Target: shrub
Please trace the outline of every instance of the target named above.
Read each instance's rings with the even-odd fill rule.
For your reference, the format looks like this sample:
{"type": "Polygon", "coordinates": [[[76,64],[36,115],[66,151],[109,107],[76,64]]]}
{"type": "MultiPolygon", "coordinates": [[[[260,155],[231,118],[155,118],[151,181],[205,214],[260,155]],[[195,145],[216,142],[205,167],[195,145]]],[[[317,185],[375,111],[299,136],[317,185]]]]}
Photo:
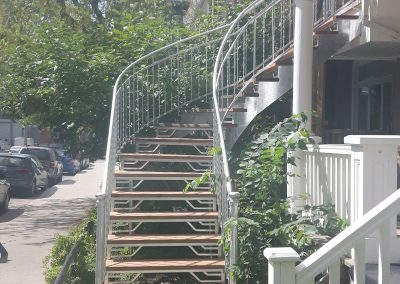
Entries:
{"type": "Polygon", "coordinates": [[[44,274],[46,283],[53,283],[57,277],[69,252],[77,241],[78,245],[77,253],[71,264],[66,278],[65,283],[80,283],[84,284],[89,283],[94,283],[96,251],[95,246],[96,236],[95,232],[96,212],[96,208],[89,210],[81,223],[70,230],[67,236],[57,235],[55,243],[49,254],[44,261],[44,266],[45,270],[44,274]]]}

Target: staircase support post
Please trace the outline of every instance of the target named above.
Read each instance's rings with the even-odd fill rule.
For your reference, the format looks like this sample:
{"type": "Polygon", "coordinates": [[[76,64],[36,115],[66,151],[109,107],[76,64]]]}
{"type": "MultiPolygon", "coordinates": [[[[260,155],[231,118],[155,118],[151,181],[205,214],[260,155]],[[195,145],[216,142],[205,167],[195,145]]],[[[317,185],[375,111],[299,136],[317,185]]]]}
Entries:
{"type": "Polygon", "coordinates": [[[299,254],[293,249],[289,247],[274,247],[272,248],[266,248],[263,253],[265,258],[267,258],[268,262],[268,284],[295,284],[295,263],[300,260],[299,254]]]}
{"type": "MultiPolygon", "coordinates": [[[[313,0],[295,0],[295,23],[294,46],[293,71],[293,104],[292,113],[297,114],[304,111],[308,117],[306,125],[307,130],[311,131],[312,90],[312,78],[313,56],[313,33],[314,5],[313,0]]],[[[304,165],[301,161],[302,151],[295,151],[293,155],[299,158],[296,162],[300,163],[297,167],[289,165],[287,172],[296,173],[295,177],[289,178],[288,189],[288,196],[296,197],[301,195],[304,191],[304,183],[303,179],[304,165]]],[[[303,200],[297,199],[293,203],[293,211],[305,205],[303,200]]]]}
{"type": "MultiPolygon", "coordinates": [[[[230,250],[229,258],[230,264],[230,268],[232,269],[237,264],[238,252],[238,240],[237,225],[236,225],[231,228],[230,250]]],[[[238,218],[239,208],[239,196],[240,196],[239,192],[231,192],[229,195],[230,212],[231,218],[235,218],[236,219],[238,218]]],[[[236,279],[233,273],[229,273],[229,282],[230,284],[234,284],[236,283],[236,279]]]]}
{"type": "Polygon", "coordinates": [[[105,221],[105,209],[106,195],[103,193],[97,193],[96,196],[97,218],[96,235],[96,263],[95,284],[103,284],[105,275],[105,256],[106,258],[105,249],[106,236],[105,221]]]}
{"type": "Polygon", "coordinates": [[[294,49],[293,70],[293,114],[304,112],[308,113],[309,119],[306,126],[308,130],[311,130],[311,118],[310,116],[312,108],[312,78],[313,56],[313,35],[314,5],[313,0],[295,0],[295,19],[294,49]]]}

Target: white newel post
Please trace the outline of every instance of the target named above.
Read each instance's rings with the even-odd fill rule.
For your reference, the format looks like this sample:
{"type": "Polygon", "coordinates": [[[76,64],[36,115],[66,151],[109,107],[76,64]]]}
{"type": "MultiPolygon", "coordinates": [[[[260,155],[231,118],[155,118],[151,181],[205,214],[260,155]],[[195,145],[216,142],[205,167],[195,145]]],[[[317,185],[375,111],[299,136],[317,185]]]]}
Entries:
{"type": "Polygon", "coordinates": [[[299,254],[290,247],[277,247],[275,248],[266,248],[263,253],[265,258],[268,260],[268,284],[295,284],[295,266],[296,262],[300,260],[299,254]]]}
{"type": "MultiPolygon", "coordinates": [[[[391,194],[397,190],[397,154],[400,143],[400,136],[388,135],[352,135],[344,137],[344,143],[352,145],[351,164],[351,218],[350,223],[353,223],[391,194]]],[[[378,260],[378,242],[379,234],[376,233],[366,240],[366,262],[375,264],[378,260]]],[[[391,262],[400,262],[400,243],[396,235],[396,223],[393,219],[390,223],[390,236],[392,251],[391,262]]]]}

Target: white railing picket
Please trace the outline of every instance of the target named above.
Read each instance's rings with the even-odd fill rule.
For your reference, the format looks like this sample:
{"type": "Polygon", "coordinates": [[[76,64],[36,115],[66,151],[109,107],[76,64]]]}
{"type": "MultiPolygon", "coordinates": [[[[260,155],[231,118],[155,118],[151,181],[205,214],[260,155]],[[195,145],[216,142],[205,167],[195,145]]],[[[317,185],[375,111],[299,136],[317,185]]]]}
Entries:
{"type": "Polygon", "coordinates": [[[360,237],[360,238],[354,247],[352,251],[352,257],[354,260],[354,284],[361,284],[365,283],[365,276],[366,272],[365,263],[365,239],[360,237]]]}
{"type": "Polygon", "coordinates": [[[378,284],[389,283],[390,269],[390,249],[391,237],[390,230],[391,232],[390,220],[385,220],[381,225],[379,229],[379,247],[378,270],[378,284]]]}
{"type": "Polygon", "coordinates": [[[340,259],[336,259],[330,264],[328,269],[329,275],[329,284],[340,284],[340,259]]]}

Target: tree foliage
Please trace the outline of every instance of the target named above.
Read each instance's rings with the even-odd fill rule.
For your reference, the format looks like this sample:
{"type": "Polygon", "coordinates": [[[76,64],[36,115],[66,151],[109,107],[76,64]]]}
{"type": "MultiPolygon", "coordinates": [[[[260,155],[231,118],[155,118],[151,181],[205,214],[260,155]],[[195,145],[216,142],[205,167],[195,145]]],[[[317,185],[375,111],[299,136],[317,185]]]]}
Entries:
{"type": "Polygon", "coordinates": [[[170,1],[164,0],[132,1],[128,0],[108,1],[106,7],[103,1],[81,0],[33,1],[17,0],[2,2],[2,8],[0,34],[0,109],[13,115],[14,119],[20,119],[27,124],[35,124],[42,128],[48,128],[59,138],[60,142],[65,142],[73,146],[78,144],[83,135],[91,138],[96,145],[104,144],[108,125],[112,88],[118,74],[131,62],[149,52],[192,33],[174,18],[174,4],[170,1]]]}

